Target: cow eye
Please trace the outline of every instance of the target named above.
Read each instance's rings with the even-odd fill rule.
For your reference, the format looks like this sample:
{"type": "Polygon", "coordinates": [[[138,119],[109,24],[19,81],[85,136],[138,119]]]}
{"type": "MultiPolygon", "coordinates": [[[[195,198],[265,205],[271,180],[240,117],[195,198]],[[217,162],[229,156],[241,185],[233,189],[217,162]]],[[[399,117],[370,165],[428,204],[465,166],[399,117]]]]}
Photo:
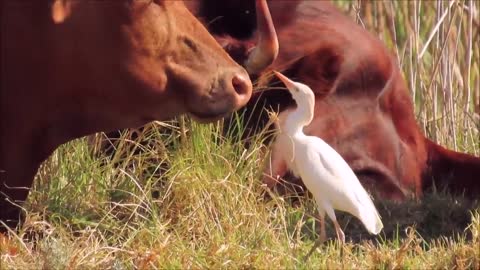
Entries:
{"type": "Polygon", "coordinates": [[[194,42],[194,41],[187,37],[182,37],[182,42],[193,51],[196,52],[198,51],[198,47],[197,46],[194,42]]]}

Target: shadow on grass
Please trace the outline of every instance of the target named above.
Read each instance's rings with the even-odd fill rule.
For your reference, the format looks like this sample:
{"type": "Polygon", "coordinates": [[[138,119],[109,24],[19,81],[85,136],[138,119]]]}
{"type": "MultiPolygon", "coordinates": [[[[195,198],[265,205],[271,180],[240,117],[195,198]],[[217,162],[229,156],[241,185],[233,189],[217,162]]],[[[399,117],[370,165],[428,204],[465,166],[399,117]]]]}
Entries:
{"type": "MultiPolygon", "coordinates": [[[[410,200],[400,203],[387,200],[374,199],[374,202],[380,214],[384,227],[381,233],[376,236],[368,233],[361,222],[356,217],[344,212],[336,211],[336,216],[346,235],[346,240],[354,243],[366,240],[377,240],[381,243],[387,241],[397,241],[407,236],[407,229],[413,227],[421,238],[426,242],[442,238],[451,238],[455,239],[459,236],[463,236],[467,241],[472,239],[471,231],[466,229],[472,222],[472,211],[480,211],[480,200],[474,200],[461,196],[456,196],[442,192],[429,192],[420,200],[410,200]]],[[[289,201],[293,208],[287,218],[289,229],[292,235],[296,233],[301,225],[300,233],[302,238],[314,241],[318,239],[318,222],[315,217],[318,211],[312,196],[295,193],[289,193],[284,188],[278,191],[285,200],[289,201]],[[309,213],[304,213],[305,209],[309,213]]],[[[332,239],[336,237],[332,222],[326,217],[327,238],[332,239]]],[[[298,191],[298,187],[294,188],[298,191]]]]}

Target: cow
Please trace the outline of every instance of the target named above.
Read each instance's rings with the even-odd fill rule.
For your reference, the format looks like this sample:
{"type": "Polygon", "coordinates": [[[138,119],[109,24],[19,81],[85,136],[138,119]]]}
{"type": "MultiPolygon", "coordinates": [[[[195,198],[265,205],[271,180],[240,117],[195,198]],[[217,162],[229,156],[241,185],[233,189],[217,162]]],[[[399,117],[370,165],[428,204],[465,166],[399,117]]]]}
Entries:
{"type": "MultiPolygon", "coordinates": [[[[18,224],[20,211],[16,206],[26,199],[34,177],[41,163],[61,144],[92,133],[140,126],[153,120],[165,120],[181,114],[188,114],[201,123],[210,122],[223,117],[246,104],[252,94],[252,83],[246,70],[261,70],[273,61],[277,44],[274,31],[261,33],[257,47],[250,51],[245,63],[245,68],[233,61],[199,21],[190,13],[182,1],[150,0],[81,1],[67,0],[3,0],[0,5],[2,22],[1,29],[0,154],[0,220],[11,226],[18,224]]],[[[270,18],[264,1],[258,0],[260,27],[270,18]]],[[[264,29],[273,29],[269,24],[264,29]]]]}
{"type": "MultiPolygon", "coordinates": [[[[272,78],[270,70],[278,70],[294,80],[307,84],[315,91],[316,100],[314,121],[304,130],[306,134],[320,137],[336,149],[349,164],[364,185],[373,192],[384,198],[401,201],[409,197],[421,197],[424,192],[435,185],[446,187],[450,192],[476,196],[480,193],[480,158],[467,154],[455,152],[437,144],[425,136],[416,122],[412,100],[396,60],[381,41],[344,14],[328,1],[272,1],[269,5],[279,40],[280,48],[278,57],[274,63],[260,75],[258,87],[266,91],[255,94],[240,114],[251,121],[246,126],[246,136],[264,129],[269,120],[265,108],[271,108],[282,112],[294,106],[288,91],[273,90],[282,84],[272,78]]],[[[237,0],[222,1],[204,0],[198,4],[195,14],[207,21],[209,30],[220,40],[236,61],[242,62],[255,31],[253,2],[237,0]]],[[[277,179],[284,178],[288,182],[300,182],[286,171],[285,164],[266,164],[263,181],[270,187],[278,186],[277,179]]],[[[275,159],[275,153],[271,153],[271,159],[275,159]]]]}

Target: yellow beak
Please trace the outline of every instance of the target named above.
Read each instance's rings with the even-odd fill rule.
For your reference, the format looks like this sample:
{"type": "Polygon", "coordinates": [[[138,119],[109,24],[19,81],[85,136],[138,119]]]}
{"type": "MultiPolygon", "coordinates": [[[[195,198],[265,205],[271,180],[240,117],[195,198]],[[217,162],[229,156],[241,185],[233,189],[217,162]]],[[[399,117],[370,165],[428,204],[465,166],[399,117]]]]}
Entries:
{"type": "Polygon", "coordinates": [[[294,90],[295,88],[294,82],[290,80],[290,79],[279,72],[275,71],[273,71],[276,76],[282,81],[289,90],[294,90]]]}

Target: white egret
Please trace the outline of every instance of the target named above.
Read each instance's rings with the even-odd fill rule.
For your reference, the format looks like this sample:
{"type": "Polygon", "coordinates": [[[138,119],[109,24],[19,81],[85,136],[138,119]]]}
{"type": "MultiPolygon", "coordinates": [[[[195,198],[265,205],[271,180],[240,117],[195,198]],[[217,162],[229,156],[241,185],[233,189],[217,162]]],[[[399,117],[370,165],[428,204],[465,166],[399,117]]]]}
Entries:
{"type": "Polygon", "coordinates": [[[292,81],[277,71],[275,74],[286,86],[297,104],[296,108],[280,115],[279,132],[273,146],[276,166],[286,166],[296,177],[300,177],[307,188],[313,195],[318,207],[320,226],[320,242],[326,241],[325,222],[324,218],[326,213],[334,224],[338,239],[343,243],[345,242],[345,235],[336,219],[334,209],[347,212],[361,220],[369,233],[378,234],[383,227],[380,217],[369,195],[345,160],[330,146],[320,138],[312,136],[308,136],[303,133],[303,127],[309,124],[313,120],[315,95],[307,85],[292,81]]]}

